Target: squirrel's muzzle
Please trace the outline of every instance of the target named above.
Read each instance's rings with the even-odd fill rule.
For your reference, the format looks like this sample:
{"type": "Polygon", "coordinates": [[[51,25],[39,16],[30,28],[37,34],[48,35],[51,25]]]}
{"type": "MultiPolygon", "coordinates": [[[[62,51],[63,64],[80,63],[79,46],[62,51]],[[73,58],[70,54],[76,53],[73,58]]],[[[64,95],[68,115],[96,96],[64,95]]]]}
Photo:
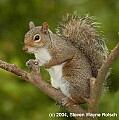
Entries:
{"type": "Polygon", "coordinates": [[[25,44],[22,48],[23,50],[27,52],[28,50],[28,48],[25,44]]]}

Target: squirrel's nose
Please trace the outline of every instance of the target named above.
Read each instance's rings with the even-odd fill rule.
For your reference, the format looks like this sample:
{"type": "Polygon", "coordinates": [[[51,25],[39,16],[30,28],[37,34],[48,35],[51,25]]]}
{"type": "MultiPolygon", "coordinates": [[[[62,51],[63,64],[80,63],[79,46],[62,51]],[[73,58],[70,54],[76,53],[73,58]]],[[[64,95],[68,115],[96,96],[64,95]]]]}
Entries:
{"type": "Polygon", "coordinates": [[[24,45],[22,48],[24,51],[28,51],[28,47],[24,45]]]}

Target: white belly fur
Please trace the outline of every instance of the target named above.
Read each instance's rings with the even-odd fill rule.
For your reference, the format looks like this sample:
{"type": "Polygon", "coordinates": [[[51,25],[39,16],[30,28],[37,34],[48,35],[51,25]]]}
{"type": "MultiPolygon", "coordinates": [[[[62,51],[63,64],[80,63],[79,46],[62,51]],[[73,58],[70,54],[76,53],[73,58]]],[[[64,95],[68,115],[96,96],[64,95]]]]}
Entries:
{"type": "MultiPolygon", "coordinates": [[[[54,88],[59,89],[60,87],[60,89],[64,95],[67,95],[65,96],[70,97],[69,91],[68,87],[69,89],[69,83],[63,78],[62,73],[62,69],[65,63],[62,63],[62,64],[54,66],[48,69],[47,69],[51,77],[51,84],[54,88]]],[[[41,66],[47,61],[51,59],[51,56],[46,48],[41,48],[37,51],[39,52],[34,53],[37,60],[39,60],[39,66],[41,66]]]]}
{"type": "Polygon", "coordinates": [[[51,78],[51,83],[53,87],[57,89],[60,88],[60,80],[62,76],[62,70],[63,64],[59,65],[57,65],[52,67],[49,69],[47,69],[50,74],[51,78]]]}
{"type": "Polygon", "coordinates": [[[49,72],[51,76],[51,83],[54,88],[59,89],[60,87],[60,89],[64,95],[67,95],[65,96],[70,97],[69,90],[69,82],[68,82],[63,78],[62,73],[62,69],[65,63],[60,64],[62,65],[57,65],[52,67],[49,69],[47,69],[49,72]]]}

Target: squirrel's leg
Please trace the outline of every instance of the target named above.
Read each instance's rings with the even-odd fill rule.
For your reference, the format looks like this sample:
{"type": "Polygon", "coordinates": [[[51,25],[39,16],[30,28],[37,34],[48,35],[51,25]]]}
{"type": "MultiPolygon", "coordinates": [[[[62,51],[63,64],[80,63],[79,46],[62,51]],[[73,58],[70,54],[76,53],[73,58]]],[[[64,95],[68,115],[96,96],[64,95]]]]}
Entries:
{"type": "Polygon", "coordinates": [[[56,62],[56,59],[53,59],[52,57],[52,59],[48,61],[45,63],[44,64],[45,68],[50,68],[52,66],[58,65],[59,64],[57,60],[56,62]]]}
{"type": "Polygon", "coordinates": [[[49,68],[53,66],[63,64],[61,63],[68,62],[66,61],[72,59],[75,54],[71,54],[67,55],[66,54],[64,55],[56,55],[56,57],[54,57],[50,60],[45,63],[44,64],[45,68],[49,68]]]}
{"type": "Polygon", "coordinates": [[[62,63],[66,62],[67,58],[66,60],[59,60],[61,59],[57,60],[56,58],[52,58],[52,59],[48,61],[45,63],[44,62],[44,67],[47,68],[49,68],[53,66],[62,64],[62,63]]]}
{"type": "Polygon", "coordinates": [[[60,87],[61,90],[67,97],[62,100],[62,106],[67,106],[72,105],[81,104],[85,103],[85,100],[79,95],[81,94],[80,91],[81,90],[77,91],[77,87],[76,89],[73,83],[73,82],[70,81],[75,80],[75,76],[74,75],[69,73],[68,67],[70,67],[70,60],[68,65],[68,63],[66,64],[65,65],[63,69],[63,74],[64,72],[63,77],[65,79],[61,79],[65,81],[66,82],[61,82],[63,87],[63,83],[67,84],[66,85],[65,84],[64,89],[60,87]],[[68,92],[66,92],[67,89],[68,92]],[[63,91],[64,90],[66,91],[63,91]]]}
{"type": "Polygon", "coordinates": [[[61,106],[63,107],[73,105],[75,104],[75,102],[72,98],[69,91],[70,85],[70,84],[63,76],[60,81],[60,89],[62,92],[66,97],[63,98],[61,102],[61,106]]]}

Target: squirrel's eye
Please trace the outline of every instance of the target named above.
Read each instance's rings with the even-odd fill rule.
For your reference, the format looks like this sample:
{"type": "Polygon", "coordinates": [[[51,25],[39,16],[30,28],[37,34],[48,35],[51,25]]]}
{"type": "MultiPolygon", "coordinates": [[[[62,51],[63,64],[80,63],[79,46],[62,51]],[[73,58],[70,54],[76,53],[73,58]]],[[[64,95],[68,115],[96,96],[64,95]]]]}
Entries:
{"type": "Polygon", "coordinates": [[[34,41],[38,42],[38,40],[39,42],[41,38],[40,38],[39,34],[36,34],[34,37],[34,41]]]}

